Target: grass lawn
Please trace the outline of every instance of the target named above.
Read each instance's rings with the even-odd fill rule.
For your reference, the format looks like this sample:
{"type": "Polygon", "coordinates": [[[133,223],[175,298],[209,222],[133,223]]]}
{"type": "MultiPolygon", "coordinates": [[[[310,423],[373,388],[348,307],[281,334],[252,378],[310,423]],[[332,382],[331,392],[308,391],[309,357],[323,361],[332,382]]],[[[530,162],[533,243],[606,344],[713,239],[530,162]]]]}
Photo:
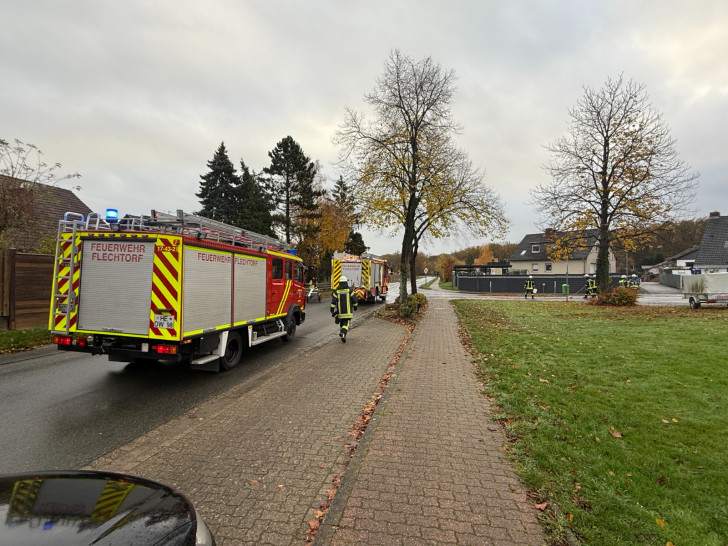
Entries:
{"type": "Polygon", "coordinates": [[[0,354],[18,352],[27,350],[52,343],[52,337],[50,333],[47,329],[31,329],[33,330],[0,331],[0,354]]]}
{"type": "Polygon", "coordinates": [[[563,302],[457,301],[453,303],[470,335],[487,395],[495,401],[494,419],[503,422],[512,441],[508,447],[520,475],[539,500],[559,507],[547,523],[555,541],[563,540],[563,530],[569,528],[580,540],[592,545],[727,545],[728,533],[728,355],[725,348],[728,331],[728,309],[721,307],[692,310],[686,307],[644,307],[610,308],[563,302]]]}

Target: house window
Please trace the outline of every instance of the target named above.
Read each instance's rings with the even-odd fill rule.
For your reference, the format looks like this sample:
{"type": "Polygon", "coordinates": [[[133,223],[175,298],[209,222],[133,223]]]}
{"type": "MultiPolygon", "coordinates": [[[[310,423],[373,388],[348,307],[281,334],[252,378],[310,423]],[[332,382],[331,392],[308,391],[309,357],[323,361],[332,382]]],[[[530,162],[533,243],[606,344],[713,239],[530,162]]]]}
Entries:
{"type": "Polygon", "coordinates": [[[545,271],[548,272],[552,271],[552,264],[550,263],[546,263],[545,266],[545,271]]]}
{"type": "Polygon", "coordinates": [[[538,272],[539,270],[539,264],[537,263],[533,263],[531,268],[532,272],[538,272]]]}
{"type": "Polygon", "coordinates": [[[540,245],[538,244],[532,244],[531,247],[531,252],[534,253],[539,253],[540,251],[540,245]]]}

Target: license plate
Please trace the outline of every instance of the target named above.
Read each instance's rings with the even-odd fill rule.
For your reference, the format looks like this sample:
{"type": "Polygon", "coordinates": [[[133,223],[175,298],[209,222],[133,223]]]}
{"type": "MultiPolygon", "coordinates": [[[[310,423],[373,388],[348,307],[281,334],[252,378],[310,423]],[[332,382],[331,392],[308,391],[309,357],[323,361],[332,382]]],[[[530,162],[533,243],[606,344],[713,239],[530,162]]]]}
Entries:
{"type": "Polygon", "coordinates": [[[154,327],[160,329],[174,329],[174,316],[170,315],[156,315],[155,313],[154,320],[154,327]]]}

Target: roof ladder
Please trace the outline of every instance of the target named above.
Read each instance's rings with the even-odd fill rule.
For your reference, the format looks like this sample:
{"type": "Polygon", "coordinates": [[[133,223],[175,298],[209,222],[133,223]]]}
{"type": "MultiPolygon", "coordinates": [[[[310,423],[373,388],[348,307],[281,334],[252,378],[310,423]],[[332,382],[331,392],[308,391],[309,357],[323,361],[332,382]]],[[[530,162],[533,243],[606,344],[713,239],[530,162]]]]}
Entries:
{"type": "Polygon", "coordinates": [[[83,214],[69,212],[64,215],[64,219],[59,222],[55,253],[53,293],[50,330],[54,332],[65,331],[65,335],[69,335],[71,325],[69,319],[75,308],[76,302],[76,295],[73,285],[74,274],[78,267],[78,248],[76,244],[76,233],[85,227],[83,214]]]}
{"type": "Polygon", "coordinates": [[[193,214],[178,209],[175,215],[158,211],[152,210],[152,219],[150,225],[171,227],[185,234],[201,237],[240,246],[261,250],[273,249],[281,251],[290,247],[286,242],[276,238],[260,234],[228,224],[193,214]]]}

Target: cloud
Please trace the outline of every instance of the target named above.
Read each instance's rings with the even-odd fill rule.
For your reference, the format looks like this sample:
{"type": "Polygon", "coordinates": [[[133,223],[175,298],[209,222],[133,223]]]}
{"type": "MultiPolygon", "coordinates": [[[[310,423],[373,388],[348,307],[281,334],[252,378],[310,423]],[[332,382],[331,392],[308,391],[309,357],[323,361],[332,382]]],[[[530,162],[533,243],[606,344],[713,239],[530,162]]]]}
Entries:
{"type": "MultiPolygon", "coordinates": [[[[363,111],[363,95],[372,90],[390,51],[396,48],[416,60],[428,56],[458,77],[452,113],[464,129],[458,143],[501,195],[512,223],[508,239],[514,241],[535,230],[533,212],[527,204],[528,189],[547,180],[542,166],[548,158],[544,147],[567,131],[568,109],[581,97],[583,84],[598,88],[607,77],[621,74],[646,84],[649,96],[671,126],[681,157],[704,174],[696,211],[701,216],[728,197],[722,178],[727,169],[722,121],[728,118],[728,68],[722,59],[728,47],[728,3],[718,0],[687,4],[676,0],[635,2],[562,1],[524,2],[411,0],[344,3],[332,0],[255,2],[234,0],[97,2],[92,0],[4,2],[0,49],[0,70],[6,82],[0,90],[1,137],[35,143],[49,159],[81,173],[81,198],[98,211],[112,205],[126,212],[145,212],[153,208],[196,210],[199,178],[220,142],[224,141],[235,164],[242,158],[256,172],[269,164],[267,154],[284,136],[291,135],[311,158],[320,161],[330,181],[339,176],[333,165],[338,152],[330,142],[347,106],[363,111]]],[[[377,254],[399,250],[399,238],[372,237],[365,240],[377,254]]],[[[455,245],[433,242],[427,251],[440,252],[455,245]]],[[[483,242],[461,238],[462,245],[483,242]]]]}

